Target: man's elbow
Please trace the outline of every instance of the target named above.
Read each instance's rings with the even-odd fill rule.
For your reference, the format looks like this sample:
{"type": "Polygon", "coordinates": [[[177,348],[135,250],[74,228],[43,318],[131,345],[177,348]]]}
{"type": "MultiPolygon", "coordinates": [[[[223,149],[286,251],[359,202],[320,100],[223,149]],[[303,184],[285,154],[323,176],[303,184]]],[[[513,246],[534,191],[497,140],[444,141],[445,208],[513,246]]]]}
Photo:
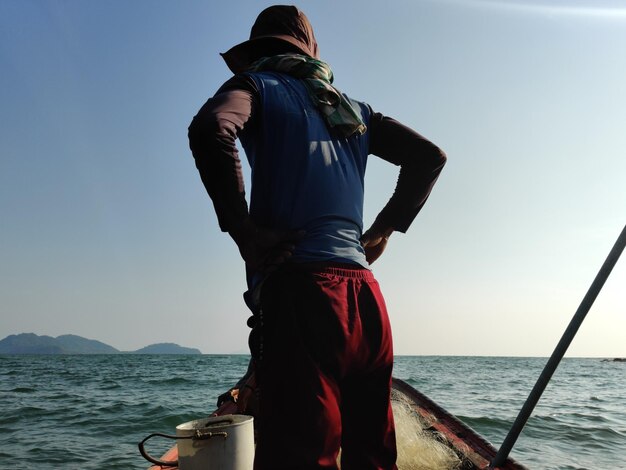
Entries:
{"type": "Polygon", "coordinates": [[[200,147],[200,143],[203,135],[202,128],[200,121],[197,114],[193,119],[188,127],[188,131],[187,134],[190,148],[195,158],[195,151],[200,147]]]}
{"type": "Polygon", "coordinates": [[[210,150],[215,148],[218,142],[224,139],[224,136],[228,136],[230,132],[227,125],[214,119],[208,119],[205,117],[195,116],[188,128],[188,134],[189,146],[194,158],[205,157],[210,150]]]}
{"type": "Polygon", "coordinates": [[[432,155],[432,164],[434,169],[440,171],[445,165],[447,161],[447,156],[445,152],[440,148],[433,144],[432,155]]]}

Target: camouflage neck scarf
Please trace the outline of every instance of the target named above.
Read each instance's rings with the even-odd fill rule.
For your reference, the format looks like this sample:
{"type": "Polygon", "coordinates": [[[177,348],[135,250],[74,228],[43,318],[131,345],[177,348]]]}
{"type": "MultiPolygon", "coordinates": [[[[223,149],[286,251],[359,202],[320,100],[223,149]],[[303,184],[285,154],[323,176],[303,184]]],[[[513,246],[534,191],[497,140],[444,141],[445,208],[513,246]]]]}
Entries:
{"type": "Polygon", "coordinates": [[[325,62],[303,55],[295,54],[284,54],[262,58],[252,64],[248,71],[251,72],[272,71],[285,73],[295,78],[302,79],[313,101],[322,114],[329,127],[339,132],[346,137],[356,133],[360,135],[364,134],[367,129],[360,115],[355,110],[350,103],[336,88],[331,85],[334,77],[330,68],[325,62]]]}

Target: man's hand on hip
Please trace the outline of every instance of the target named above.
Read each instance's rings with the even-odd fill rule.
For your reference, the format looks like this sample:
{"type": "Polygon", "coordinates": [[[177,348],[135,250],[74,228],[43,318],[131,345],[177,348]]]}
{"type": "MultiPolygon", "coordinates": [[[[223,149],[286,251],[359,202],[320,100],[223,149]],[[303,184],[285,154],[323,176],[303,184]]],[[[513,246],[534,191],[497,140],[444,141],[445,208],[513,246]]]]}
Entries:
{"type": "Polygon", "coordinates": [[[362,236],[360,240],[365,252],[367,262],[372,265],[383,253],[387,245],[388,239],[394,229],[389,227],[384,227],[378,226],[375,222],[370,229],[367,230],[362,236]]]}
{"type": "Polygon", "coordinates": [[[295,243],[305,235],[305,231],[281,230],[258,227],[248,218],[240,227],[229,232],[238,247],[243,260],[252,268],[267,274],[275,270],[279,266],[291,257],[295,248],[295,243]]]}

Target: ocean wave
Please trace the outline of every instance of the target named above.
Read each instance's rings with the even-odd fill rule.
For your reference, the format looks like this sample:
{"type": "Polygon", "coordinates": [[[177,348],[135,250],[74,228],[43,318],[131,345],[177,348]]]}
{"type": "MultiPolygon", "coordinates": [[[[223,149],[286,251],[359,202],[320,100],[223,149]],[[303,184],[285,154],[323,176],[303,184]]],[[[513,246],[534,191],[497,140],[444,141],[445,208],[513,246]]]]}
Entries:
{"type": "Polygon", "coordinates": [[[10,369],[8,370],[0,371],[0,376],[17,376],[23,374],[17,369],[10,369]]]}
{"type": "Polygon", "coordinates": [[[150,379],[145,382],[152,385],[169,386],[175,385],[192,384],[196,382],[196,379],[191,379],[184,377],[170,377],[172,378],[158,379],[150,379]]]}
{"type": "Polygon", "coordinates": [[[495,418],[484,416],[473,417],[461,416],[457,416],[461,421],[484,437],[489,441],[493,441],[498,439],[498,436],[502,435],[511,428],[512,420],[500,418],[495,418]]]}
{"type": "Polygon", "coordinates": [[[31,387],[16,387],[16,388],[9,390],[8,391],[8,392],[17,393],[33,393],[38,391],[38,389],[31,387]]]}

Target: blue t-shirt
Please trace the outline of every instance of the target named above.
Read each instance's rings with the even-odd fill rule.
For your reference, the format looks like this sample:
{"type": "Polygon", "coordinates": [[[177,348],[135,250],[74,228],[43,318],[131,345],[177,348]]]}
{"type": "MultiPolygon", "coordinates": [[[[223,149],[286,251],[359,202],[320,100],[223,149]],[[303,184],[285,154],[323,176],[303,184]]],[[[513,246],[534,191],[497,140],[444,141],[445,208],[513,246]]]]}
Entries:
{"type": "MultiPolygon", "coordinates": [[[[359,241],[363,228],[364,177],[368,153],[368,133],[346,137],[336,135],[328,126],[310,98],[303,82],[283,73],[262,72],[249,74],[258,87],[260,95],[260,125],[244,130],[240,138],[252,170],[252,183],[250,201],[250,216],[257,225],[271,228],[307,231],[305,237],[297,243],[291,262],[310,262],[331,261],[357,264],[368,268],[363,249],[359,241]]],[[[371,113],[369,106],[346,97],[368,126],[371,113]]]]}

